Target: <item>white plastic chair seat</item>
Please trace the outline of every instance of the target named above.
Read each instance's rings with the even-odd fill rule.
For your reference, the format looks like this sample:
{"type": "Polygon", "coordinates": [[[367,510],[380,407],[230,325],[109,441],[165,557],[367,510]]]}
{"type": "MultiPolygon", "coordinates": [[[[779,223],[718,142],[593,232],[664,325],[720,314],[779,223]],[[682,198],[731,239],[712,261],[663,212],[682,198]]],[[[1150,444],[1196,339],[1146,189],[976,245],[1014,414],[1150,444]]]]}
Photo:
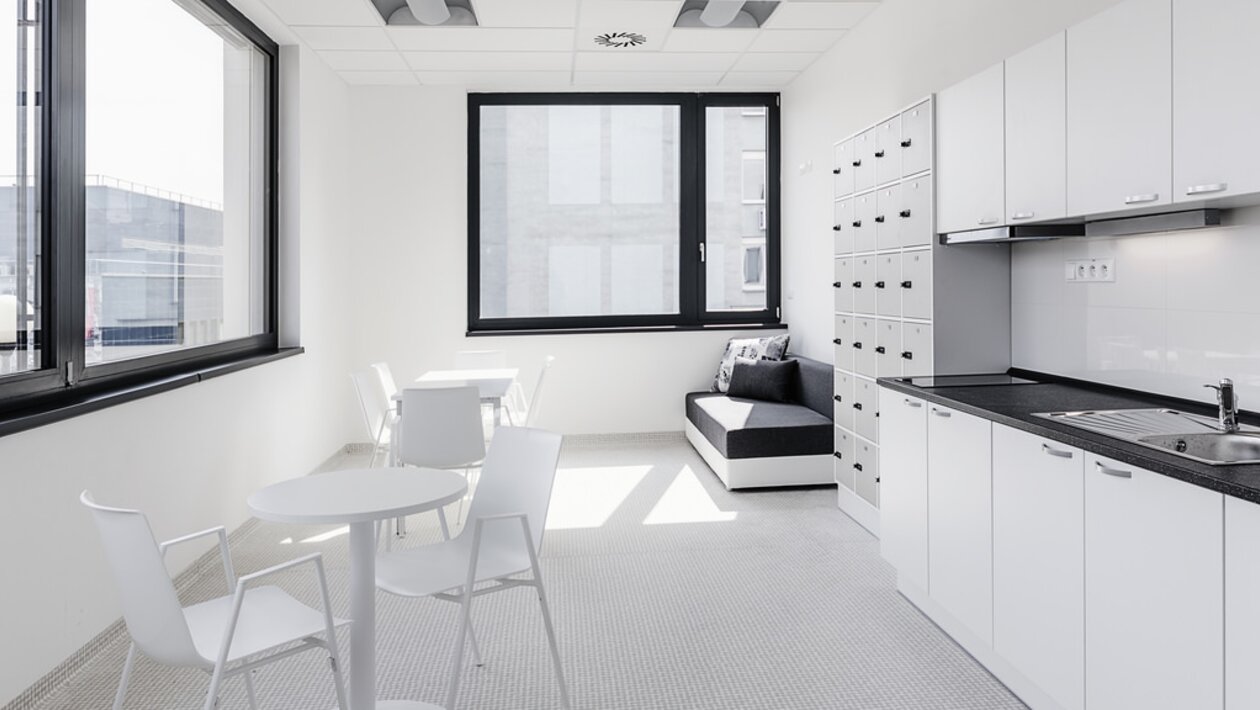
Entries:
{"type": "MultiPolygon", "coordinates": [[[[276,586],[260,586],[246,591],[227,661],[231,663],[289,644],[305,637],[322,635],[326,629],[324,613],[303,604],[276,586]]],[[[232,613],[233,597],[229,595],[184,608],[184,613],[196,652],[205,660],[207,668],[212,668],[220,652],[222,643],[232,613]]],[[[348,621],[334,618],[334,626],[346,625],[348,621]]]]}
{"type": "MultiPolygon", "coordinates": [[[[417,547],[391,553],[378,558],[376,568],[377,586],[384,591],[405,597],[422,597],[464,586],[467,578],[471,556],[471,535],[465,535],[448,542],[417,547]]],[[[476,577],[477,581],[493,580],[521,573],[530,569],[529,555],[519,531],[519,523],[515,523],[517,530],[515,538],[505,534],[502,540],[484,539],[478,557],[476,577]]]]}

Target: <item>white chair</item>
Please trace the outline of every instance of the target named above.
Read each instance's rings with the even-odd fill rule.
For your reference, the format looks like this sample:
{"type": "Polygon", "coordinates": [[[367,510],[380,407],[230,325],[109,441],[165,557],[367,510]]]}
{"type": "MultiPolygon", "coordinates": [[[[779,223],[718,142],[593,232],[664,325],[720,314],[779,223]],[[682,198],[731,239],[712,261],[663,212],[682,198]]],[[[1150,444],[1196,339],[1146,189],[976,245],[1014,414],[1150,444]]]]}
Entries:
{"type": "Polygon", "coordinates": [[[555,360],[555,356],[547,356],[544,361],[537,380],[531,397],[526,398],[523,388],[519,382],[513,384],[509,392],[505,408],[509,423],[514,426],[532,427],[536,425],[543,387],[548,372],[555,360]]]}
{"type": "Polygon", "coordinates": [[[349,623],[332,617],[322,556],[316,553],[239,578],[235,577],[224,527],[217,527],[157,544],[145,516],[139,511],[106,507],[96,504],[87,490],[79,497],[82,504],[92,511],[120,594],[125,623],[132,638],[113,708],[122,709],[137,650],[163,665],[201,669],[212,675],[203,708],[210,710],[216,707],[221,683],[226,678],[243,674],[251,708],[258,709],[251,671],[305,650],[325,648],[329,656],[338,708],[347,709],[334,628],[349,623]],[[217,534],[229,595],[183,608],[162,560],[167,547],[217,534]],[[304,564],[313,565],[322,601],[322,611],[308,607],[274,586],[253,586],[258,579],[304,564]]]}
{"type": "MultiPolygon", "coordinates": [[[[404,465],[443,469],[463,469],[471,483],[471,469],[479,465],[486,455],[479,389],[473,386],[407,388],[402,393],[403,401],[398,450],[399,462],[404,465]]],[[[439,509],[439,519],[445,540],[451,538],[444,513],[439,509]]],[[[462,518],[462,500],[460,512],[462,518]]]]}
{"type": "Polygon", "coordinates": [[[455,354],[453,361],[455,369],[465,370],[484,369],[501,369],[506,367],[506,357],[504,351],[492,350],[479,350],[475,351],[460,351],[455,354]]]}
{"type": "Polygon", "coordinates": [[[398,393],[398,389],[390,367],[387,362],[379,362],[371,365],[371,367],[377,374],[383,391],[387,400],[391,400],[393,396],[398,393]]]}
{"type": "Polygon", "coordinates": [[[475,660],[480,666],[480,651],[471,627],[472,598],[525,585],[536,588],[564,708],[570,708],[569,696],[538,562],[562,440],[561,435],[536,429],[509,427],[497,430],[486,459],[480,481],[469,510],[470,526],[466,526],[455,539],[439,544],[419,547],[382,556],[377,563],[377,587],[385,592],[408,597],[431,597],[462,604],[462,623],[454,654],[454,667],[444,708],[454,710],[467,637],[471,642],[475,660]],[[513,577],[527,571],[533,572],[530,580],[513,577]],[[493,582],[493,586],[477,588],[477,584],[493,582]]]}
{"type": "Polygon", "coordinates": [[[374,466],[377,457],[383,450],[388,455],[393,427],[396,417],[392,401],[387,396],[377,372],[373,370],[351,373],[352,379],[360,404],[368,434],[372,439],[374,446],[373,453],[369,463],[369,468],[374,466]]]}

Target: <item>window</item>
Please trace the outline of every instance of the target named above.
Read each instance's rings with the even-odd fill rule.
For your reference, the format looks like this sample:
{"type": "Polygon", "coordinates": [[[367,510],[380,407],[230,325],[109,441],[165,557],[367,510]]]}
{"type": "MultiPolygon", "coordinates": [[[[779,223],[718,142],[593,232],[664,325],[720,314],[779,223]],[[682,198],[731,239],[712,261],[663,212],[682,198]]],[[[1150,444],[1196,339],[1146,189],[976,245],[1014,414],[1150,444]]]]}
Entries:
{"type": "Polygon", "coordinates": [[[20,31],[0,34],[0,93],[14,102],[0,120],[0,151],[16,173],[0,185],[0,410],[47,405],[144,383],[276,350],[275,160],[277,45],[223,0],[68,0],[62,3],[16,0],[20,31]]]}
{"type": "Polygon", "coordinates": [[[769,325],[778,324],[777,97],[771,95],[611,94],[472,94],[469,98],[469,332],[609,328],[676,328],[726,324],[769,325]]]}

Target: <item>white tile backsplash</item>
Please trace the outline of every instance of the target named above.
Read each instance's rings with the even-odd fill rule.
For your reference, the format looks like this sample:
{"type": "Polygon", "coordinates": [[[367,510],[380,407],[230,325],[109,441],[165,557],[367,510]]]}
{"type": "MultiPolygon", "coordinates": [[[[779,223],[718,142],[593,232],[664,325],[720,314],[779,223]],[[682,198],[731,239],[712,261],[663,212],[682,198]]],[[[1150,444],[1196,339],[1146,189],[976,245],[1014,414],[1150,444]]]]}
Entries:
{"type": "Polygon", "coordinates": [[[1015,244],[1012,249],[1012,359],[1017,367],[1213,403],[1215,394],[1202,386],[1228,376],[1236,381],[1244,409],[1260,411],[1260,231],[1260,207],[1227,212],[1221,228],[1104,239],[1065,239],[1015,244]],[[1112,257],[1116,263],[1116,283],[1073,283],[1064,279],[1065,260],[1112,257]]]}

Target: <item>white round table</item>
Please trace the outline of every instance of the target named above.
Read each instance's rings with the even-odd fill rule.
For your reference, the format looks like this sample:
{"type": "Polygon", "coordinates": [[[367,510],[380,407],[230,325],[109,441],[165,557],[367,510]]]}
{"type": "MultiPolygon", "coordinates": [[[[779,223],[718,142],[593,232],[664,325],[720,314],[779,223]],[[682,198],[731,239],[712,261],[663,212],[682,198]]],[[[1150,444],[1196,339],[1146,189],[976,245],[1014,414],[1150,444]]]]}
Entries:
{"type": "Polygon", "coordinates": [[[351,710],[440,710],[439,706],[411,701],[377,701],[375,695],[375,569],[376,545],[375,522],[436,509],[460,499],[467,490],[466,480],[455,472],[420,468],[376,468],[347,470],[301,477],[269,486],[251,495],[246,503],[256,518],[272,522],[306,524],[349,524],[351,653],[349,697],[351,710]]]}

